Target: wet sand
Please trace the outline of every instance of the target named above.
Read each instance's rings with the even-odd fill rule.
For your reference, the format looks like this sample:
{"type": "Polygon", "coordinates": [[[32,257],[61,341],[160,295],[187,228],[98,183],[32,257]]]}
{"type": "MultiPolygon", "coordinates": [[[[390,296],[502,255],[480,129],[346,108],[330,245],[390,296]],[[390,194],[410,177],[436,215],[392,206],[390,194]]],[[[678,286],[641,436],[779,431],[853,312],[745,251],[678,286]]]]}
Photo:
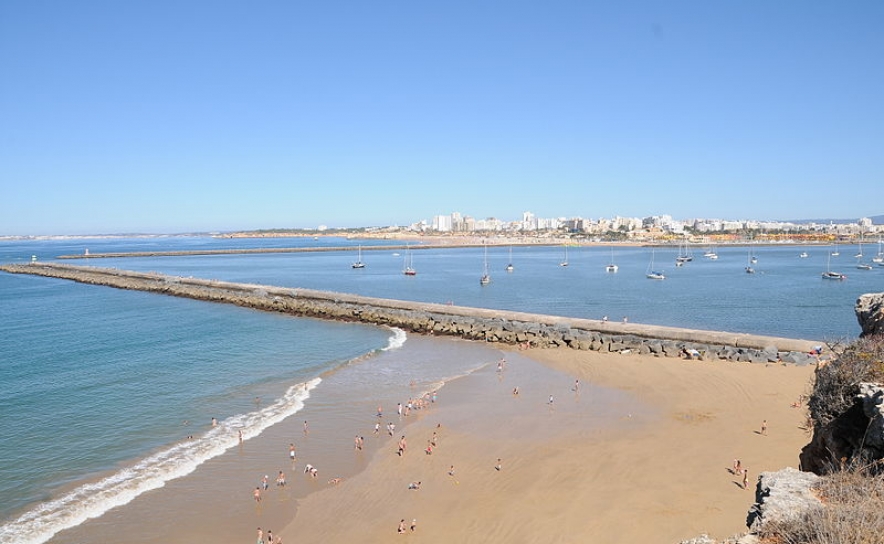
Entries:
{"type": "Polygon", "coordinates": [[[417,542],[675,542],[705,533],[721,539],[744,530],[746,512],[754,500],[754,484],[759,472],[797,465],[798,450],[807,442],[803,410],[789,406],[807,389],[814,369],[809,367],[692,361],[557,350],[514,353],[502,380],[488,369],[445,387],[444,404],[432,415],[408,427],[416,448],[401,458],[390,450],[378,452],[364,472],[338,486],[307,497],[299,506],[295,520],[282,531],[283,542],[379,542],[407,540],[417,542]],[[537,366],[528,378],[516,376],[524,353],[550,367],[537,366]],[[419,450],[440,422],[440,444],[430,457],[419,450]],[[730,472],[735,457],[749,470],[750,490],[742,489],[741,478],[730,472]],[[401,519],[417,519],[416,531],[400,535],[396,531],[401,519]],[[412,480],[422,480],[421,490],[406,489],[412,480]],[[580,396],[571,391],[575,378],[581,381],[580,396]],[[761,422],[768,421],[768,435],[760,435],[761,422]],[[510,392],[515,385],[521,385],[518,399],[510,392]],[[593,395],[615,395],[604,402],[593,395]],[[547,404],[550,393],[556,398],[552,408],[547,404]],[[454,464],[455,477],[446,473],[454,464]]]}

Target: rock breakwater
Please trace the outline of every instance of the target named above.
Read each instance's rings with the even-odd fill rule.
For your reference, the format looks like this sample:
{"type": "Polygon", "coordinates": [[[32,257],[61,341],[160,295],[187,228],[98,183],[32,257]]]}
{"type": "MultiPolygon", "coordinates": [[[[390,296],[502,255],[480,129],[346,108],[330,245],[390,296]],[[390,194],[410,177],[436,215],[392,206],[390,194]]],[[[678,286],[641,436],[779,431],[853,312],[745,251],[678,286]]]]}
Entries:
{"type": "Polygon", "coordinates": [[[467,339],[543,348],[567,347],[572,349],[652,355],[660,357],[689,357],[704,360],[723,360],[760,363],[783,362],[806,365],[817,360],[811,353],[818,342],[734,333],[685,329],[630,323],[618,323],[517,312],[366,297],[341,293],[228,282],[113,269],[50,263],[0,265],[0,270],[10,273],[35,275],[131,290],[136,290],[206,301],[228,303],[259,310],[280,312],[296,316],[366,323],[400,328],[417,333],[453,336],[467,339]]]}

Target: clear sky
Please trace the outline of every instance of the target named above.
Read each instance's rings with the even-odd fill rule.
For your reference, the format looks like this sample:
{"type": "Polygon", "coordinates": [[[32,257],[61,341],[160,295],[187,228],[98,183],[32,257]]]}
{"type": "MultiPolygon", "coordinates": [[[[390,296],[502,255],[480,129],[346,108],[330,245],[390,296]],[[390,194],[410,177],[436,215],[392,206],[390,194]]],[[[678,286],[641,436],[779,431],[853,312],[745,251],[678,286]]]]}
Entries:
{"type": "Polygon", "coordinates": [[[144,232],[165,233],[243,229],[401,225],[451,212],[513,221],[529,210],[539,217],[671,216],[739,219],[850,218],[884,213],[884,2],[879,0],[839,2],[802,0],[664,1],[517,0],[181,1],[7,0],[0,2],[0,235],[144,232]]]}

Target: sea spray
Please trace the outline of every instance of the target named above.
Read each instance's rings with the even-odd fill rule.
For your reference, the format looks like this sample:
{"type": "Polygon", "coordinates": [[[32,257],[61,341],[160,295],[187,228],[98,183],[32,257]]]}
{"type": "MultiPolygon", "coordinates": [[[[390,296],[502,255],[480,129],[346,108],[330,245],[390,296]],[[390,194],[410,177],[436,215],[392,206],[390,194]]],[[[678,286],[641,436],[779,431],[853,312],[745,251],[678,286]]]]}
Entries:
{"type": "Polygon", "coordinates": [[[61,531],[78,525],[89,519],[100,516],[111,509],[128,503],[145,492],[162,487],[165,483],[193,472],[198,466],[236,446],[239,442],[241,430],[243,440],[254,438],[265,429],[302,410],[311,392],[322,380],[315,378],[309,381],[291,386],[281,398],[257,411],[231,416],[200,435],[173,445],[149,456],[98,481],[82,485],[58,498],[43,503],[0,527],[0,544],[42,544],[61,531]]]}
{"type": "Polygon", "coordinates": [[[388,343],[386,347],[382,348],[382,351],[388,351],[400,348],[404,345],[407,339],[407,335],[405,331],[401,329],[393,327],[391,330],[394,334],[388,339],[388,343]]]}

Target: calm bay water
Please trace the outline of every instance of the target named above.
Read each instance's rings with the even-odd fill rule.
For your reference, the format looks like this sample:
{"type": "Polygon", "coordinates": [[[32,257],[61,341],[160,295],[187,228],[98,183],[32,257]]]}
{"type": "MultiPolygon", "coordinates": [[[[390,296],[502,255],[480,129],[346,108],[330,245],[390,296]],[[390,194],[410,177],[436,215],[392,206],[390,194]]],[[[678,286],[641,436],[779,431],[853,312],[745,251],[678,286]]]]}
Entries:
{"type": "MultiPolygon", "coordinates": [[[[254,434],[301,409],[321,373],[405,340],[394,331],[374,327],[293,318],[232,307],[35,277],[0,274],[0,412],[4,439],[0,447],[0,542],[24,542],[19,531],[25,525],[33,536],[71,511],[71,505],[57,502],[67,492],[80,490],[84,481],[109,475],[125,482],[144,477],[141,488],[113,488],[117,494],[106,501],[126,502],[128,495],[161,483],[163,478],[193,470],[202,461],[232,446],[229,432],[207,430],[207,423],[215,416],[223,429],[246,428],[254,434]],[[201,447],[181,446],[181,439],[195,433],[201,447]]],[[[236,240],[201,237],[150,238],[0,242],[0,262],[27,262],[32,254],[45,261],[62,254],[138,251],[341,245],[341,252],[111,259],[75,263],[244,282],[345,292],[379,297],[455,304],[587,318],[610,318],[665,325],[822,340],[853,338],[860,332],[852,310],[858,294],[884,290],[884,266],[865,271],[854,269],[855,247],[841,246],[841,256],[827,264],[829,248],[807,247],[808,258],[798,258],[802,248],[790,246],[754,248],[757,274],[746,274],[747,248],[721,247],[715,262],[695,254],[694,262],[675,268],[676,248],[654,250],[655,268],[664,270],[668,279],[657,282],[644,278],[652,255],[648,248],[568,248],[568,267],[558,266],[565,257],[562,247],[512,247],[513,273],[503,271],[511,256],[508,246],[488,249],[491,285],[479,285],[484,262],[482,249],[418,249],[411,252],[417,277],[403,276],[404,252],[400,249],[363,251],[364,269],[353,270],[357,241],[341,239],[288,239],[236,240]],[[848,274],[847,281],[825,281],[819,275],[828,267],[848,274]],[[621,267],[616,275],[604,272],[612,258],[621,267]]],[[[471,363],[438,371],[440,378],[469,371],[471,363]]],[[[379,380],[377,373],[365,373],[364,381],[379,380]]],[[[102,504],[78,517],[100,513],[102,504]]]]}

